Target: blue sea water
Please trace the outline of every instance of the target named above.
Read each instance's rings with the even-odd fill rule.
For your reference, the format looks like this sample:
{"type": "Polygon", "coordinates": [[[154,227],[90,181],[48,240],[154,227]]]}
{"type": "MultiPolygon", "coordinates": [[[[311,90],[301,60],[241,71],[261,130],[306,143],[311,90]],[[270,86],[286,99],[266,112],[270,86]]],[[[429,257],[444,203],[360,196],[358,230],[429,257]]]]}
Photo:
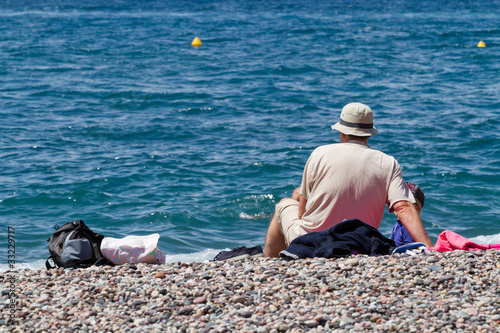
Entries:
{"type": "MultiPolygon", "coordinates": [[[[338,141],[338,134],[330,129],[346,103],[358,101],[372,106],[379,135],[370,140],[371,146],[395,157],[400,162],[406,180],[418,183],[427,195],[422,219],[433,241],[446,229],[485,243],[500,243],[500,1],[255,1],[90,1],[9,1],[0,3],[0,214],[1,232],[0,271],[7,268],[8,226],[15,229],[17,267],[41,267],[48,254],[47,242],[54,225],[81,218],[94,230],[111,237],[160,233],[160,247],[171,261],[210,260],[220,249],[261,244],[276,203],[300,185],[303,166],[314,147],[338,141]],[[204,43],[198,49],[190,45],[196,35],[204,43]],[[476,47],[481,39],[487,47],[476,47]]],[[[386,211],[380,231],[388,236],[396,217],[386,211]]]]}

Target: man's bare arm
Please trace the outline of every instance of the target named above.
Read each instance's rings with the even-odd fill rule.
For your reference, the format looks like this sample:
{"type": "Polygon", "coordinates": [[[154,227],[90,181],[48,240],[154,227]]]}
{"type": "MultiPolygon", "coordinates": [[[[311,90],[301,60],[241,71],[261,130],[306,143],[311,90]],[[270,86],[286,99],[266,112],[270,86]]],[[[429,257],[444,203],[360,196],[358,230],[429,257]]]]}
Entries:
{"type": "MultiPolygon", "coordinates": [[[[395,203],[392,207],[396,215],[416,242],[422,242],[428,248],[433,248],[434,246],[427,233],[424,227],[420,217],[415,206],[411,202],[405,201],[400,201],[395,203]]],[[[300,207],[299,209],[299,216],[300,214],[300,207]]]]}

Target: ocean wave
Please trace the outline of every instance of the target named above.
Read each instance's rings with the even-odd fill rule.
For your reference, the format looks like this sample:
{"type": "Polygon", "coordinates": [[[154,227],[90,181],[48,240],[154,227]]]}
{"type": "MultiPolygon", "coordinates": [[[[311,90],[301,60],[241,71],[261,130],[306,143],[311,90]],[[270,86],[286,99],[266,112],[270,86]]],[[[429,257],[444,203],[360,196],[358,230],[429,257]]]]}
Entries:
{"type": "MultiPolygon", "coordinates": [[[[406,179],[420,184],[428,199],[422,217],[431,237],[448,228],[468,236],[500,232],[498,216],[499,174],[498,67],[498,44],[493,37],[498,31],[494,1],[436,3],[426,0],[409,4],[363,1],[352,6],[339,2],[223,2],[192,6],[190,2],[94,1],[61,5],[59,0],[40,3],[10,1],[0,11],[3,44],[0,61],[3,82],[0,99],[2,112],[0,214],[4,224],[11,223],[21,235],[18,257],[20,261],[43,259],[52,225],[80,217],[95,230],[121,238],[131,233],[161,233],[163,246],[174,254],[237,246],[262,240],[277,201],[292,194],[294,188],[300,185],[304,165],[315,146],[338,142],[338,134],[330,128],[347,102],[360,101],[372,106],[379,135],[370,140],[370,145],[398,159],[406,179]],[[197,49],[190,46],[196,32],[204,44],[197,49]],[[479,39],[484,39],[486,48],[476,48],[479,39]]],[[[394,216],[387,213],[383,229],[392,225],[394,216]]]]}

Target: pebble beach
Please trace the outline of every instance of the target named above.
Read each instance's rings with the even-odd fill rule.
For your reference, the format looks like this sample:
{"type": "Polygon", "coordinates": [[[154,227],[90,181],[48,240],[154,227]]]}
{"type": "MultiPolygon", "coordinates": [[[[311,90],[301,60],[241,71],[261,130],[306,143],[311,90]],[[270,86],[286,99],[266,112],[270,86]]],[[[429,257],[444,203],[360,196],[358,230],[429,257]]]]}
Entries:
{"type": "Polygon", "coordinates": [[[496,332],[500,330],[500,272],[499,250],[473,251],[433,252],[415,255],[403,254],[375,257],[361,255],[337,259],[316,258],[293,261],[260,258],[251,260],[183,263],[160,265],[133,264],[113,267],[90,267],[85,269],[19,270],[0,273],[2,281],[0,331],[7,332],[353,332],[496,332]],[[12,295],[17,299],[16,308],[8,307],[9,299],[12,295]],[[15,324],[9,319],[15,314],[15,324]]]}

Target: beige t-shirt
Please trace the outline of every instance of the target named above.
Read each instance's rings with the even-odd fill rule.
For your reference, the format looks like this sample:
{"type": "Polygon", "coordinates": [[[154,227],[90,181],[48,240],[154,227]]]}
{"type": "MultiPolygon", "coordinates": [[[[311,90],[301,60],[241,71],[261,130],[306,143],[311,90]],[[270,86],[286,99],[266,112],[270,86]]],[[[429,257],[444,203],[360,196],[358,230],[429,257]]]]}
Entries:
{"type": "Polygon", "coordinates": [[[309,158],[305,166],[301,188],[301,193],[307,201],[306,210],[302,218],[303,228],[309,232],[326,230],[346,219],[356,218],[376,228],[380,226],[386,203],[392,213],[392,205],[399,201],[406,201],[415,202],[412,194],[403,179],[400,165],[393,157],[373,149],[361,142],[353,140],[348,142],[321,146],[315,149],[309,158]]]}

